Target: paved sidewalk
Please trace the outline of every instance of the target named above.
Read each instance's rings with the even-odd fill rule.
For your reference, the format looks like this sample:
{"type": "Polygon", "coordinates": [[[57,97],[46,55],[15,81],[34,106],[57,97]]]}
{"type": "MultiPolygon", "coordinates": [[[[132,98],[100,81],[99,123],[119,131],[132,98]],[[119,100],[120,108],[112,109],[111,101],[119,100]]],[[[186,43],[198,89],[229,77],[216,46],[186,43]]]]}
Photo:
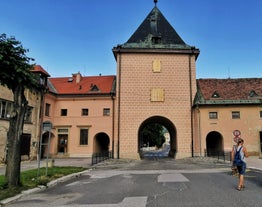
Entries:
{"type": "MultiPolygon", "coordinates": [[[[54,165],[57,166],[70,166],[81,167],[90,168],[91,166],[91,158],[57,158],[55,159],[54,160],[54,165]]],[[[32,161],[22,161],[21,164],[21,171],[22,171],[33,169],[37,169],[38,167],[38,161],[36,160],[32,161]]],[[[5,173],[5,166],[4,164],[0,164],[0,175],[6,174],[5,173]]],[[[47,163],[45,159],[42,159],[40,163],[40,167],[46,167],[47,163]]],[[[49,159],[50,163],[52,160],[53,159],[49,159]]]]}
{"type": "Polygon", "coordinates": [[[257,156],[251,156],[247,158],[246,157],[247,163],[247,168],[255,169],[260,170],[262,171],[262,158],[260,158],[257,156]]]}
{"type": "MultiPolygon", "coordinates": [[[[54,165],[57,166],[73,166],[80,167],[91,168],[91,158],[56,158],[58,159],[54,159],[54,165]]],[[[261,170],[262,172],[262,159],[261,159],[257,156],[252,156],[247,158],[247,168],[261,170]]],[[[34,160],[35,161],[25,161],[21,162],[21,171],[32,169],[37,169],[38,167],[38,161],[34,160]]],[[[1,164],[0,165],[0,175],[3,175],[5,172],[5,165],[1,164]]],[[[40,165],[40,167],[46,167],[46,160],[41,160],[40,165]]],[[[52,159],[48,160],[51,161],[51,160],[52,159]]],[[[203,162],[205,162],[204,159],[203,162]]]]}

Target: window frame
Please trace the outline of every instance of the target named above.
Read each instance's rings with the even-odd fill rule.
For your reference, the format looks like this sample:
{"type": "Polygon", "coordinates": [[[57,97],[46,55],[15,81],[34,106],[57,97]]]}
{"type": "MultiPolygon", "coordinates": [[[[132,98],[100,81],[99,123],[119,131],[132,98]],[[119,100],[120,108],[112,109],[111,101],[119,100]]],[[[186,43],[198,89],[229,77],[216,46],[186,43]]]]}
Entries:
{"type": "Polygon", "coordinates": [[[50,114],[51,104],[47,103],[45,105],[45,116],[48,116],[49,118],[50,114]]]}
{"type": "Polygon", "coordinates": [[[89,128],[80,128],[79,135],[79,145],[82,146],[87,146],[88,144],[89,132],[89,128]],[[83,133],[86,132],[85,134],[83,133]]]}
{"type": "Polygon", "coordinates": [[[29,106],[27,106],[26,112],[24,116],[24,122],[29,123],[33,122],[32,121],[32,117],[33,107],[29,106]]]}
{"type": "Polygon", "coordinates": [[[231,112],[232,119],[240,119],[241,115],[240,116],[240,111],[232,111],[232,114],[231,112]]]}
{"type": "Polygon", "coordinates": [[[213,119],[218,119],[218,112],[212,111],[210,112],[209,113],[209,119],[215,120],[213,119]]]}
{"type": "Polygon", "coordinates": [[[13,104],[15,104],[11,101],[9,101],[4,99],[0,99],[0,119],[10,119],[11,113],[13,108],[13,104]]]}
{"type": "Polygon", "coordinates": [[[61,109],[60,114],[60,116],[67,116],[67,109],[61,109]]]}
{"type": "Polygon", "coordinates": [[[103,116],[110,116],[111,111],[110,108],[103,108],[103,116]]]}
{"type": "Polygon", "coordinates": [[[82,108],[81,112],[81,116],[88,116],[89,114],[89,109],[87,108],[82,108]]]}

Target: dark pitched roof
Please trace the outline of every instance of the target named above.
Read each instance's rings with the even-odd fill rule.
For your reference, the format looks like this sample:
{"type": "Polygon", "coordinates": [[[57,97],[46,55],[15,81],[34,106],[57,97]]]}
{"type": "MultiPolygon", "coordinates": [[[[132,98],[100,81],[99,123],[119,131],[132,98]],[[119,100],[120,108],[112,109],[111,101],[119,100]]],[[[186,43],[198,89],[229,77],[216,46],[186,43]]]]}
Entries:
{"type": "Polygon", "coordinates": [[[197,79],[197,94],[195,98],[195,104],[262,104],[262,78],[240,78],[238,79],[197,79]]]}
{"type": "Polygon", "coordinates": [[[49,78],[48,81],[48,85],[50,92],[51,92],[58,95],[102,95],[115,93],[115,77],[114,75],[108,76],[81,76],[78,83],[77,82],[77,78],[75,75],[72,77],[67,77],[49,78]]]}
{"type": "Polygon", "coordinates": [[[155,49],[161,49],[162,51],[166,51],[180,53],[186,53],[195,54],[196,59],[200,51],[194,47],[187,45],[178,34],[174,28],[170,24],[158,8],[155,6],[147,16],[138,28],[129,39],[126,43],[113,48],[114,54],[116,58],[116,53],[121,51],[124,52],[128,52],[136,50],[136,52],[148,50],[148,49],[156,51],[155,49]]]}
{"type": "Polygon", "coordinates": [[[142,23],[130,38],[124,45],[124,47],[141,46],[143,45],[143,43],[148,46],[153,45],[155,39],[155,41],[159,40],[159,43],[155,45],[160,45],[175,46],[181,48],[190,48],[182,39],[177,33],[175,30],[169,23],[158,8],[156,7],[155,6],[142,23]]]}

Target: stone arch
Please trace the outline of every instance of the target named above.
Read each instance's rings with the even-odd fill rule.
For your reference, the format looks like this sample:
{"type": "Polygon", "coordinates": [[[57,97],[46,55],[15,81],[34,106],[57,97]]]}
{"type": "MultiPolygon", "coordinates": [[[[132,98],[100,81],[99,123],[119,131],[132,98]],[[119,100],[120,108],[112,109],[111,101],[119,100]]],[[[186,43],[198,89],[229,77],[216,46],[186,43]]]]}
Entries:
{"type": "Polygon", "coordinates": [[[219,132],[215,131],[211,131],[213,132],[209,132],[206,137],[206,150],[207,156],[215,156],[222,152],[224,147],[223,144],[223,139],[222,135],[219,132]]]}
{"type": "Polygon", "coordinates": [[[106,133],[102,132],[98,133],[97,133],[94,138],[94,153],[109,152],[110,139],[108,135],[106,133]]]}
{"type": "Polygon", "coordinates": [[[170,145],[168,149],[168,157],[170,157],[174,158],[177,150],[176,130],[176,129],[173,123],[168,119],[164,117],[160,116],[152,116],[142,122],[138,130],[138,151],[141,158],[141,150],[143,143],[143,136],[142,132],[145,127],[150,124],[155,124],[153,123],[159,124],[165,127],[167,130],[169,134],[170,140],[170,145]]]}

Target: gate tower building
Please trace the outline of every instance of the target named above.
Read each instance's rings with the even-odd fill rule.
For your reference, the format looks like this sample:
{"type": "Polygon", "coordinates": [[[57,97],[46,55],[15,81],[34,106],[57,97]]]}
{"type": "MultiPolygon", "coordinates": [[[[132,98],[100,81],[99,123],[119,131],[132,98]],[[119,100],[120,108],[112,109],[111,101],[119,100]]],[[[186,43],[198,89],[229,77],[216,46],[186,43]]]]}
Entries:
{"type": "Polygon", "coordinates": [[[113,53],[117,63],[117,84],[115,105],[114,142],[115,155],[120,158],[139,158],[140,152],[143,142],[143,136],[142,131],[146,125],[154,123],[160,124],[168,130],[170,137],[170,149],[169,156],[179,158],[193,156],[193,119],[192,106],[196,91],[196,60],[200,52],[198,49],[185,43],[175,30],[169,23],[160,11],[156,4],[152,10],[126,43],[118,45],[113,48],[113,53]]]}

